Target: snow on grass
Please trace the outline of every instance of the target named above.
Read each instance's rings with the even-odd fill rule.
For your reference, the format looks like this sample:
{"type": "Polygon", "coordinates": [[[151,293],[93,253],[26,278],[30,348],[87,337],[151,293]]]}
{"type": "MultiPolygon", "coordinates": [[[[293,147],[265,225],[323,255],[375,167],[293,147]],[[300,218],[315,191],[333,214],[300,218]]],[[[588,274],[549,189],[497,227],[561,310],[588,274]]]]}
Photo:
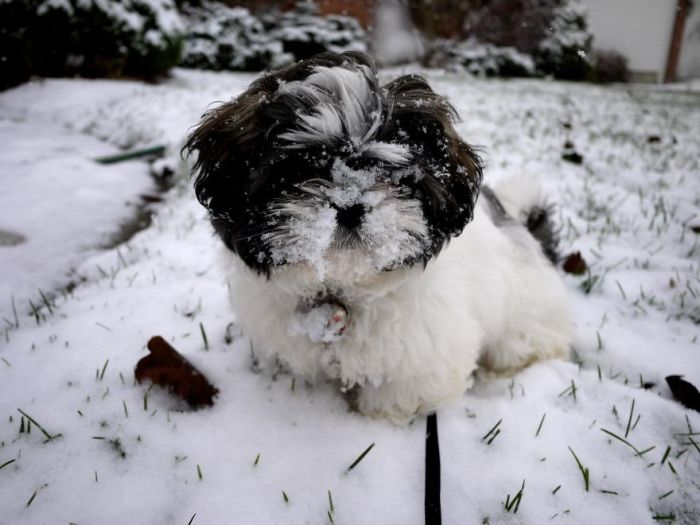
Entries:
{"type": "Polygon", "coordinates": [[[130,163],[118,168],[98,165],[91,159],[100,155],[114,153],[115,149],[92,137],[83,135],[50,121],[0,118],[0,140],[3,144],[0,202],[0,230],[18,239],[12,243],[0,243],[0,261],[4,275],[0,285],[0,314],[14,323],[14,311],[28,308],[28,300],[38,305],[46,301],[40,296],[62,286],[71,280],[70,271],[92,247],[106,244],[119,229],[118,225],[132,219],[140,202],[139,195],[154,191],[144,163],[130,163]]]}
{"type": "Polygon", "coordinates": [[[540,82],[472,82],[461,86],[448,76],[435,82],[436,89],[446,92],[465,120],[459,128],[467,138],[487,146],[487,180],[517,174],[540,179],[559,210],[564,254],[580,249],[592,271],[581,277],[568,277],[575,314],[575,363],[542,363],[518,375],[512,384],[477,385],[461,406],[475,416],[482,428],[464,427],[462,411],[455,407],[442,418],[444,454],[464,461],[449,464],[444,506],[450,521],[474,522],[488,516],[492,523],[503,519],[491,510],[492,504],[482,509],[473,501],[489,501],[490,482],[484,483],[484,475],[496,483],[504,480],[504,469],[491,467],[487,462],[475,470],[473,458],[456,452],[468,440],[502,417],[502,434],[482,453],[498,455],[499,465],[506,466],[512,494],[527,480],[519,511],[525,523],[539,523],[549,517],[574,523],[601,522],[654,523],[673,514],[677,523],[693,523],[699,519],[700,489],[693,480],[698,472],[697,452],[684,434],[698,430],[698,416],[662,399],[669,397],[664,376],[678,372],[694,383],[700,383],[700,364],[697,364],[700,304],[700,237],[690,227],[700,224],[700,96],[653,91],[540,82]],[[580,167],[561,159],[565,142],[571,142],[584,161],[580,167]],[[676,473],[668,466],[668,458],[661,464],[668,446],[681,457],[671,463],[684,461],[685,474],[676,473]],[[579,473],[579,466],[568,449],[570,446],[589,471],[590,483],[587,491],[579,473]],[[639,421],[628,431],[628,412],[634,401],[639,421]],[[458,483],[461,473],[470,470],[481,473],[479,478],[458,483]],[[464,497],[487,488],[484,497],[464,497]],[[626,438],[640,454],[612,434],[626,438]],[[539,435],[534,437],[542,417],[547,414],[539,435]],[[641,388],[646,382],[656,385],[649,390],[641,388]]]}
{"type": "Polygon", "coordinates": [[[186,81],[190,72],[182,71],[166,86],[149,86],[133,82],[50,80],[32,83],[0,94],[0,139],[3,143],[0,202],[0,264],[3,274],[0,284],[0,316],[14,324],[14,310],[30,308],[29,301],[36,305],[44,302],[39,290],[49,295],[76,281],[75,267],[98,246],[109,245],[124,223],[131,221],[142,202],[140,195],[154,192],[156,188],[148,173],[148,165],[138,161],[106,166],[95,163],[94,158],[119,152],[118,148],[136,148],[165,143],[168,149],[166,163],[177,165],[184,136],[212,101],[228,99],[251,79],[251,74],[230,78],[211,74],[198,77],[206,86],[193,91],[186,81]]]}
{"type": "MultiPolygon", "coordinates": [[[[285,374],[266,375],[255,364],[255,347],[235,325],[217,256],[218,243],[185,181],[170,193],[151,227],[117,248],[86,257],[75,270],[84,282],[69,293],[36,306],[38,316],[21,309],[18,329],[6,329],[0,348],[0,508],[7,523],[330,523],[422,523],[425,420],[401,428],[348,413],[344,401],[331,385],[310,386],[285,374]],[[133,370],[150,336],[162,335],[204,373],[221,392],[213,409],[187,412],[156,387],[134,384],[133,370]]],[[[486,147],[486,182],[517,174],[540,178],[558,211],[564,252],[580,250],[592,270],[581,277],[565,276],[575,312],[575,360],[540,363],[510,379],[480,380],[461,401],[439,412],[444,523],[698,523],[700,502],[700,416],[671,401],[663,377],[677,373],[700,385],[698,305],[700,290],[698,237],[700,118],[698,94],[645,89],[609,88],[536,81],[481,81],[431,71],[428,76],[435,89],[447,95],[463,117],[460,130],[468,141],[486,147]],[[561,160],[566,140],[584,157],[582,166],[561,160]]],[[[0,97],[0,108],[7,115],[7,97],[31,107],[18,129],[48,121],[72,129],[77,140],[103,139],[113,145],[141,146],[163,141],[175,152],[189,128],[212,100],[226,100],[242,90],[252,76],[177,71],[173,79],[161,85],[56,80],[24,86],[0,97]]],[[[3,167],[20,165],[20,152],[2,154],[3,167]]],[[[19,262],[4,274],[3,285],[12,288],[19,262]]],[[[26,153],[27,162],[39,173],[49,167],[26,153]]],[[[115,168],[125,178],[133,167],[124,163],[115,168]]],[[[47,195],[41,186],[35,187],[37,201],[47,195]]],[[[33,228],[25,232],[29,239],[40,233],[33,228]]]]}

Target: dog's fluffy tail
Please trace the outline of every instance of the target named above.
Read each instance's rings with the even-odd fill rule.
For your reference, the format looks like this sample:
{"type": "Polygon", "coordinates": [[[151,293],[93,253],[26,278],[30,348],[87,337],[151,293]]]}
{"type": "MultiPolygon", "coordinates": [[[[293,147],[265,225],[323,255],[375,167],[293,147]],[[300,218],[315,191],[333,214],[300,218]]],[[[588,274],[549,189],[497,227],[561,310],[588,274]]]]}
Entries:
{"type": "Polygon", "coordinates": [[[553,220],[554,206],[544,198],[543,191],[539,181],[523,176],[513,176],[502,181],[494,186],[494,191],[508,215],[524,225],[540,244],[545,255],[554,265],[560,260],[557,249],[559,240],[558,231],[553,220]]]}

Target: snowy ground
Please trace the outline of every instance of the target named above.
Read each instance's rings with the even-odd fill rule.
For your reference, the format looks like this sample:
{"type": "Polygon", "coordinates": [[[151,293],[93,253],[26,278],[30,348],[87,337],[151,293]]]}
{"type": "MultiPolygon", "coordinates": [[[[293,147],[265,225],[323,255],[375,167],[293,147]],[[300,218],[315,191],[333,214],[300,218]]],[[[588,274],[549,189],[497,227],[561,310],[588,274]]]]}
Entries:
{"type": "MultiPolygon", "coordinates": [[[[6,318],[0,352],[0,524],[92,523],[177,524],[260,523],[422,523],[424,419],[404,428],[347,413],[343,399],[328,386],[311,387],[284,374],[273,378],[252,368],[249,341],[234,328],[209,226],[185,182],[170,192],[150,228],[114,249],[97,251],[131,211],[124,206],[150,187],[143,162],[98,167],[89,159],[120,148],[166,143],[174,155],[190,127],[210,102],[235,96],[253,77],[180,71],[164,85],[57,80],[23,86],[0,95],[1,170],[0,229],[23,234],[27,242],[0,248],[0,313],[6,318]],[[221,392],[213,409],[183,413],[164,392],[133,383],[133,370],[150,336],[160,333],[208,376],[221,392]],[[69,269],[77,288],[37,301],[36,288],[48,293],[66,284],[69,269]],[[39,312],[20,307],[15,321],[10,295],[19,303],[32,295],[39,312]],[[373,442],[375,446],[351,472],[344,470],[373,442]],[[35,268],[35,258],[54,263],[35,268]]],[[[536,364],[511,380],[479,383],[458,403],[439,412],[444,523],[697,524],[700,520],[700,416],[672,402],[663,377],[678,373],[700,386],[700,236],[692,230],[700,225],[700,94],[651,88],[608,88],[537,81],[485,81],[429,72],[433,88],[447,95],[464,118],[459,128],[468,141],[483,145],[488,162],[486,181],[521,172],[541,179],[559,211],[565,253],[579,249],[592,269],[588,276],[565,276],[575,313],[575,361],[536,364]],[[560,159],[567,139],[584,159],[581,166],[560,159]],[[517,514],[503,508],[525,484],[517,514]]]]}

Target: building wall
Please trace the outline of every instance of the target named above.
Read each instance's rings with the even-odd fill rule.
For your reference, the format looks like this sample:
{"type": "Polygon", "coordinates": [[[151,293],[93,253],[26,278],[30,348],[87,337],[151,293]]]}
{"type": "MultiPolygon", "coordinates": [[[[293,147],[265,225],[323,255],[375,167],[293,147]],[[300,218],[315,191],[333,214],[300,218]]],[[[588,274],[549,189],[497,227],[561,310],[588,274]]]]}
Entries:
{"type": "MultiPolygon", "coordinates": [[[[322,16],[336,14],[348,15],[356,18],[366,28],[371,28],[374,17],[375,4],[375,0],[313,0],[318,8],[318,14],[322,16]]],[[[240,5],[248,8],[255,13],[260,13],[276,9],[283,11],[287,11],[293,9],[297,0],[223,0],[230,5],[240,5]]]]}
{"type": "Polygon", "coordinates": [[[601,49],[614,49],[627,57],[630,69],[636,78],[642,80],[662,81],[668,55],[675,14],[676,0],[581,0],[589,12],[589,25],[594,35],[594,47],[601,49]]]}
{"type": "Polygon", "coordinates": [[[296,3],[295,0],[223,0],[223,2],[229,5],[246,7],[255,13],[262,13],[274,9],[278,9],[282,11],[286,11],[292,9],[296,3]]]}
{"type": "Polygon", "coordinates": [[[319,14],[323,15],[332,14],[340,14],[352,16],[359,20],[363,27],[369,28],[373,25],[375,5],[375,0],[316,0],[319,10],[319,14]]]}

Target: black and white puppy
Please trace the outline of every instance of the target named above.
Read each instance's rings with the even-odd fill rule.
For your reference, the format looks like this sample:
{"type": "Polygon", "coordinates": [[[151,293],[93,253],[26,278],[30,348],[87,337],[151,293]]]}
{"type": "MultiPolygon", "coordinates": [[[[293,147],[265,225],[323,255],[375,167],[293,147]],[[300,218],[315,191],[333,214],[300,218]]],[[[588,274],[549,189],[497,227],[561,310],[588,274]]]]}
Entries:
{"type": "Polygon", "coordinates": [[[231,296],[237,319],[258,350],[284,364],[291,372],[312,380],[326,378],[337,380],[343,390],[353,389],[360,412],[402,422],[457,398],[470,386],[476,367],[495,373],[512,373],[535,360],[567,356],[571,337],[566,295],[563,284],[535,238],[522,226],[538,203],[536,186],[523,178],[477,202],[482,175],[480,159],[453,129],[454,109],[418,75],[404,75],[380,87],[371,59],[361,53],[328,53],[262,75],[238,98],[207,113],[184,147],[197,155],[194,168],[196,197],[210,212],[212,225],[225,244],[231,296]]]}

